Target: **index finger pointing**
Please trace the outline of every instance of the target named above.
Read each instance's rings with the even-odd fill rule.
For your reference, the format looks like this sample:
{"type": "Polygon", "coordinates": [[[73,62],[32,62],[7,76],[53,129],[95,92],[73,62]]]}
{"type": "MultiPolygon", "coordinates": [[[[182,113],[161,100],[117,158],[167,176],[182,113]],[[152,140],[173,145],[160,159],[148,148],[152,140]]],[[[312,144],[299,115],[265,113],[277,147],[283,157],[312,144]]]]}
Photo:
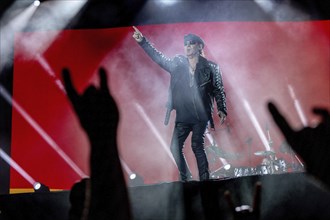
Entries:
{"type": "Polygon", "coordinates": [[[135,31],[136,32],[140,34],[141,32],[134,26],[132,26],[135,31]]]}

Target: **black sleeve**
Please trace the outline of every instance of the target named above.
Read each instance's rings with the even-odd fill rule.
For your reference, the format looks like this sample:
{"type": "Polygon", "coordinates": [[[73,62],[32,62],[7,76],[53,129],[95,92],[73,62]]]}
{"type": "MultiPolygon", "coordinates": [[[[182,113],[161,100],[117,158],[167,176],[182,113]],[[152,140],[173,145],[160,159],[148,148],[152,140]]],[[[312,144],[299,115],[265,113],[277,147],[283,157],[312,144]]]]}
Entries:
{"type": "Polygon", "coordinates": [[[227,116],[226,98],[226,94],[224,88],[222,77],[222,74],[219,65],[218,65],[214,63],[210,62],[209,66],[210,65],[212,69],[213,79],[213,95],[215,98],[216,103],[218,112],[220,111],[226,114],[227,116]]]}
{"type": "Polygon", "coordinates": [[[152,60],[168,72],[171,73],[174,67],[174,64],[173,59],[169,58],[159,51],[144,37],[143,38],[143,39],[139,44],[152,60]]]}

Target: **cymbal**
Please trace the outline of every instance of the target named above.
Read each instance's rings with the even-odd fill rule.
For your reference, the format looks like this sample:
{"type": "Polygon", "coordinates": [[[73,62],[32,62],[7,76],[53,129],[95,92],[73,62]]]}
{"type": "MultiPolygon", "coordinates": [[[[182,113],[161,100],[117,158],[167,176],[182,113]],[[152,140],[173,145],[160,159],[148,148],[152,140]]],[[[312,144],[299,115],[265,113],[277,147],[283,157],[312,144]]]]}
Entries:
{"type": "Polygon", "coordinates": [[[260,151],[253,153],[257,156],[271,156],[275,155],[275,152],[271,151],[260,151]]]}

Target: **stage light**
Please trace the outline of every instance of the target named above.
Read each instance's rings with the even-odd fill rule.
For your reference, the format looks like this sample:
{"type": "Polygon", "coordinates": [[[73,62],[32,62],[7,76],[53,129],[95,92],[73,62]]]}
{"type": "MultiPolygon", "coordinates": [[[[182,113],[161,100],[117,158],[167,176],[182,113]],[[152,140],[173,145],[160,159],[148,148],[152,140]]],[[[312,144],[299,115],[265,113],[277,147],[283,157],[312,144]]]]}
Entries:
{"type": "Polygon", "coordinates": [[[257,5],[259,5],[259,7],[261,7],[265,12],[269,12],[273,10],[275,6],[273,2],[271,1],[258,0],[254,0],[257,5]]]}
{"type": "Polygon", "coordinates": [[[37,182],[35,183],[34,183],[33,187],[36,191],[37,190],[41,187],[41,184],[38,182],[37,182]]]}
{"type": "Polygon", "coordinates": [[[155,136],[159,141],[161,145],[167,154],[171,159],[172,161],[175,165],[176,167],[176,164],[171,152],[170,152],[169,148],[166,143],[164,139],[156,127],[153,123],[149,116],[148,116],[142,107],[142,106],[137,103],[135,103],[135,106],[137,111],[142,118],[148,126],[155,136]]]}
{"type": "Polygon", "coordinates": [[[144,181],[142,177],[136,173],[132,171],[124,161],[120,158],[121,163],[122,167],[127,174],[128,178],[128,185],[131,186],[137,186],[144,185],[144,181]]]}
{"type": "Polygon", "coordinates": [[[34,1],[33,5],[34,3],[34,6],[38,7],[40,5],[40,1],[36,0],[37,1],[34,1]]]}
{"type": "Polygon", "coordinates": [[[39,182],[35,182],[33,185],[34,191],[37,193],[41,193],[50,192],[50,191],[49,187],[39,182]]]}
{"type": "Polygon", "coordinates": [[[30,3],[28,7],[27,7],[22,10],[20,4],[20,3],[24,1],[16,1],[4,14],[1,18],[0,36],[1,40],[0,43],[1,53],[2,51],[1,57],[3,65],[0,66],[0,71],[7,64],[12,62],[11,53],[11,48],[14,44],[14,40],[13,36],[18,32],[22,31],[27,25],[32,16],[36,12],[37,7],[30,3]]]}
{"type": "MultiPolygon", "coordinates": [[[[0,157],[8,164],[14,169],[27,181],[33,186],[36,181],[18,164],[4,151],[0,148],[0,157]]],[[[0,89],[1,91],[1,86],[0,89]]]]}
{"type": "Polygon", "coordinates": [[[229,170],[231,167],[231,165],[230,164],[226,164],[224,167],[225,170],[229,170]]]}
{"type": "Polygon", "coordinates": [[[130,179],[134,179],[136,176],[137,175],[133,172],[132,171],[129,167],[125,162],[125,161],[120,158],[120,160],[122,167],[127,174],[130,179]]]}
{"type": "Polygon", "coordinates": [[[77,165],[60,147],[51,137],[34,119],[16,102],[5,88],[4,86],[0,84],[0,94],[13,108],[14,109],[25,119],[27,123],[29,123],[32,127],[49,145],[77,174],[82,178],[86,177],[87,176],[77,165]]]}
{"type": "MultiPolygon", "coordinates": [[[[4,63],[8,63],[11,62],[10,55],[11,51],[10,46],[14,44],[14,42],[10,43],[13,39],[13,33],[18,33],[25,29],[40,30],[46,29],[49,30],[56,30],[58,31],[46,32],[30,32],[28,37],[23,38],[18,42],[19,47],[24,48],[25,52],[26,52],[25,57],[30,59],[34,59],[36,54],[43,54],[55,40],[63,28],[64,28],[76,17],[87,2],[87,0],[71,1],[53,1],[37,0],[35,1],[31,1],[28,7],[23,11],[17,15],[15,8],[10,8],[6,12],[1,20],[4,25],[2,26],[0,31],[2,42],[7,42],[0,45],[4,55],[4,63]]],[[[24,1],[15,1],[19,3],[24,1]]],[[[0,68],[4,66],[3,64],[0,68]]]]}
{"type": "Polygon", "coordinates": [[[289,83],[287,86],[291,97],[294,103],[294,106],[302,123],[304,127],[307,127],[308,125],[307,119],[304,113],[299,101],[296,96],[293,88],[289,83]]]}
{"type": "Polygon", "coordinates": [[[269,1],[261,0],[254,0],[254,1],[260,8],[271,16],[276,21],[284,20],[283,19],[285,14],[285,18],[287,19],[291,17],[297,19],[297,18],[301,19],[305,19],[309,16],[298,8],[293,6],[289,1],[277,0],[267,0],[269,1]]]}
{"type": "Polygon", "coordinates": [[[133,173],[129,176],[131,180],[135,179],[136,178],[136,174],[134,173],[133,173]]]}
{"type": "Polygon", "coordinates": [[[144,181],[142,177],[138,174],[136,173],[132,173],[129,177],[129,186],[133,187],[137,186],[141,186],[144,185],[144,181]]]}
{"type": "Polygon", "coordinates": [[[160,0],[155,2],[157,3],[161,6],[171,6],[179,2],[178,0],[160,0]]]}
{"type": "Polygon", "coordinates": [[[49,76],[53,79],[57,87],[65,94],[66,94],[66,92],[64,86],[61,81],[56,75],[54,70],[53,69],[49,64],[45,58],[45,57],[40,54],[37,54],[36,57],[37,60],[44,69],[49,76]]]}
{"type": "Polygon", "coordinates": [[[257,133],[259,136],[267,151],[271,151],[272,150],[269,142],[266,137],[266,136],[263,131],[254,113],[253,112],[249,103],[246,99],[243,99],[243,101],[244,107],[248,115],[248,116],[257,132],[257,133]]]}

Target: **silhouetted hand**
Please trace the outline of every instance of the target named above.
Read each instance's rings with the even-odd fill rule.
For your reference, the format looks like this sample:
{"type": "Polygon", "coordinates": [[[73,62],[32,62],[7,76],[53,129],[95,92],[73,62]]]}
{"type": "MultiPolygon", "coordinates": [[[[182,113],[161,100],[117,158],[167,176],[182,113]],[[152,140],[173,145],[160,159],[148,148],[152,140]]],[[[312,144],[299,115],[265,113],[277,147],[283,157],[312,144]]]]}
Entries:
{"type": "Polygon", "coordinates": [[[81,125],[87,133],[91,144],[90,163],[91,180],[90,189],[91,195],[88,202],[89,207],[83,210],[88,210],[88,219],[92,220],[97,219],[112,219],[125,220],[131,219],[131,214],[128,194],[118,152],[117,139],[117,128],[119,120],[119,112],[114,99],[110,94],[107,82],[106,71],[102,68],[99,69],[100,83],[100,87],[89,86],[82,95],[78,94],[72,83],[69,70],[63,68],[62,75],[63,73],[64,84],[67,94],[78,117],[81,125]]]}
{"type": "Polygon", "coordinates": [[[260,219],[260,213],[261,193],[261,184],[262,183],[258,182],[255,185],[255,191],[253,204],[252,208],[248,205],[243,205],[235,207],[235,206],[232,200],[230,192],[227,190],[224,195],[227,202],[232,212],[234,219],[235,220],[256,220],[260,219]]]}
{"type": "Polygon", "coordinates": [[[107,80],[106,71],[102,68],[99,69],[100,84],[100,88],[96,88],[95,86],[89,86],[82,95],[78,94],[74,87],[71,79],[69,69],[63,69],[62,72],[64,83],[65,88],[68,96],[77,114],[80,121],[81,125],[85,130],[89,136],[93,139],[103,135],[104,132],[115,131],[117,127],[119,120],[119,112],[116,104],[114,99],[110,94],[109,89],[107,84],[107,80]]]}
{"type": "Polygon", "coordinates": [[[90,179],[88,178],[84,178],[77,182],[71,187],[69,199],[71,204],[71,206],[69,210],[69,220],[87,220],[90,198],[90,179]]]}
{"type": "Polygon", "coordinates": [[[304,160],[308,172],[316,177],[322,181],[330,187],[330,159],[330,117],[329,113],[326,109],[320,108],[314,108],[313,111],[316,114],[322,116],[322,121],[315,127],[305,127],[300,130],[296,131],[293,130],[284,117],[278,110],[273,103],[269,103],[268,106],[270,112],[274,120],[282,132],[286,139],[288,143],[293,149],[304,160]]]}

